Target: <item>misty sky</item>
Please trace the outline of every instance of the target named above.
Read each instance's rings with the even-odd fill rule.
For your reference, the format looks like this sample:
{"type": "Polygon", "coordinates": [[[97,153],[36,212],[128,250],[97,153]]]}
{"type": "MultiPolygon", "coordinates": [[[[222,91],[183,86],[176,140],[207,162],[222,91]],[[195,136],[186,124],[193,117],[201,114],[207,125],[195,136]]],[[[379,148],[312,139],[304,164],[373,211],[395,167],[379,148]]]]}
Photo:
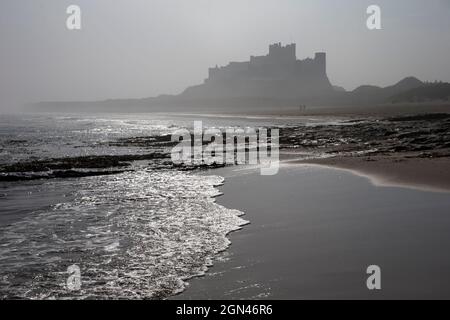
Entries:
{"type": "Polygon", "coordinates": [[[297,43],[297,56],[301,59],[313,55],[315,51],[326,51],[328,55],[328,74],[332,83],[350,89],[362,84],[389,85],[411,74],[423,80],[439,80],[450,81],[450,0],[341,0],[116,0],[0,0],[0,109],[8,110],[20,103],[47,100],[95,100],[99,99],[145,97],[166,93],[179,93],[187,86],[200,83],[207,77],[207,68],[216,64],[223,65],[231,61],[245,61],[252,55],[266,55],[270,42],[297,43]],[[82,11],[82,31],[70,31],[66,29],[66,7],[71,4],[78,4],[82,11]],[[370,31],[366,28],[366,7],[372,3],[382,7],[382,30],[370,31]]]}

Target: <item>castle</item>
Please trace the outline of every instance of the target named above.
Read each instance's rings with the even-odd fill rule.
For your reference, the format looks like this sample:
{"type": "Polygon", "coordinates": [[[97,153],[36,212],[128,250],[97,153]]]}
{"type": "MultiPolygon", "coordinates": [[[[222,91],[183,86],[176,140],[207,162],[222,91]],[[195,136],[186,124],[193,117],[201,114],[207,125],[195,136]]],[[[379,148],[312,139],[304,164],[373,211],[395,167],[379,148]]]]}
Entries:
{"type": "Polygon", "coordinates": [[[223,98],[246,97],[279,98],[296,98],[316,96],[333,89],[326,73],[326,53],[320,52],[315,54],[314,59],[309,58],[302,60],[298,60],[296,54],[296,44],[289,44],[283,47],[281,43],[276,43],[269,46],[269,54],[262,56],[251,56],[250,61],[240,62],[230,62],[227,66],[209,68],[208,77],[202,85],[188,88],[182,95],[189,97],[223,98]]]}
{"type": "Polygon", "coordinates": [[[269,46],[269,54],[264,56],[251,56],[249,62],[230,62],[227,66],[221,67],[209,68],[209,77],[204,82],[231,79],[238,77],[244,77],[258,79],[281,79],[289,77],[301,77],[317,75],[326,75],[326,53],[316,53],[314,59],[297,60],[296,53],[296,44],[290,44],[283,47],[280,42],[269,46]]]}

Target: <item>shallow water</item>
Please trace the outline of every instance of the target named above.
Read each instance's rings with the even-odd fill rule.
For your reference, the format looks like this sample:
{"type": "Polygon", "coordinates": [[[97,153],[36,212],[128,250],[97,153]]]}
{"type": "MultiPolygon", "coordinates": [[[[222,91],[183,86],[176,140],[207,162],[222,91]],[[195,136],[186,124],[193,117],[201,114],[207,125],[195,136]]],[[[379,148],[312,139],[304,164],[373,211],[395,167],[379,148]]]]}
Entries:
{"type": "Polygon", "coordinates": [[[229,241],[225,236],[230,232],[238,229],[247,222],[239,217],[242,213],[216,204],[213,197],[219,194],[215,187],[224,181],[219,176],[201,176],[171,171],[141,171],[118,175],[46,182],[40,187],[48,190],[54,188],[75,190],[66,196],[69,200],[29,213],[21,219],[2,228],[0,239],[0,264],[1,294],[5,297],[38,298],[59,298],[68,297],[91,298],[161,298],[178,292],[184,288],[183,280],[202,274],[211,263],[215,254],[227,248],[229,241]],[[71,292],[66,289],[67,268],[75,263],[81,270],[81,291],[71,292]]]}
{"type": "Polygon", "coordinates": [[[146,153],[148,149],[125,146],[110,146],[107,142],[113,142],[121,138],[168,135],[181,128],[192,128],[195,121],[202,121],[203,127],[208,128],[214,127],[222,129],[230,127],[262,127],[300,125],[312,125],[316,123],[345,124],[344,120],[304,117],[275,119],[268,117],[254,118],[200,115],[152,114],[118,114],[106,115],[102,114],[72,115],[0,115],[0,165],[24,160],[82,156],[90,155],[139,154],[146,153]]]}
{"type": "MultiPolygon", "coordinates": [[[[227,248],[230,243],[226,236],[230,232],[238,229],[248,222],[239,217],[244,213],[215,203],[214,197],[218,195],[217,185],[223,184],[223,179],[212,172],[208,174],[186,173],[170,170],[152,170],[149,161],[121,174],[79,178],[10,182],[0,182],[0,296],[7,298],[163,298],[177,293],[184,289],[186,279],[204,273],[217,257],[217,253],[227,248]],[[71,291],[67,289],[68,268],[73,265],[79,266],[81,274],[81,291],[71,291]]],[[[191,128],[195,120],[203,120],[203,126],[216,128],[305,124],[316,121],[306,118],[284,119],[259,118],[240,119],[223,117],[150,114],[122,115],[0,115],[0,165],[32,160],[93,155],[144,154],[155,149],[151,146],[142,147],[129,145],[118,146],[110,143],[122,138],[167,135],[180,128],[191,128]]]]}

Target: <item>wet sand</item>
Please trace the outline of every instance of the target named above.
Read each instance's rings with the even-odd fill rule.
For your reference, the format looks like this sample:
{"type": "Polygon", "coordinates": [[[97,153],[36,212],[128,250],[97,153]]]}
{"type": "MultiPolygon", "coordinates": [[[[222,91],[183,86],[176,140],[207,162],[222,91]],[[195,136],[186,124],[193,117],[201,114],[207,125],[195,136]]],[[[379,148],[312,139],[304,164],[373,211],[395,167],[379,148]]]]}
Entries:
{"type": "Polygon", "coordinates": [[[335,299],[450,298],[450,256],[445,254],[450,248],[450,198],[448,193],[430,192],[394,187],[381,187],[373,185],[368,179],[342,170],[306,165],[284,165],[277,176],[260,176],[259,171],[249,171],[232,168],[214,170],[210,173],[226,176],[226,183],[221,189],[225,194],[216,200],[224,206],[244,211],[251,224],[228,236],[233,243],[203,278],[191,279],[188,289],[173,299],[335,299]],[[372,264],[380,265],[382,273],[382,291],[369,291],[366,286],[366,268],[372,264]]]}
{"type": "Polygon", "coordinates": [[[356,174],[364,176],[370,179],[374,184],[382,186],[399,186],[424,190],[450,192],[450,162],[448,158],[438,158],[432,159],[422,158],[415,158],[411,159],[403,156],[373,156],[369,157],[338,157],[323,159],[317,159],[302,161],[297,161],[297,163],[303,163],[316,164],[321,166],[338,168],[348,170],[356,174]]]}
{"type": "MultiPolygon", "coordinates": [[[[246,106],[240,106],[238,111],[234,110],[226,111],[222,109],[217,110],[213,109],[208,109],[208,113],[215,114],[223,114],[239,116],[322,116],[366,117],[368,116],[381,117],[412,114],[441,113],[446,113],[450,112],[450,103],[446,102],[429,102],[425,103],[405,103],[376,105],[354,106],[307,106],[306,110],[300,111],[297,105],[290,107],[264,107],[250,108],[246,106]]],[[[199,113],[204,113],[204,111],[192,112],[192,114],[199,113]]]]}

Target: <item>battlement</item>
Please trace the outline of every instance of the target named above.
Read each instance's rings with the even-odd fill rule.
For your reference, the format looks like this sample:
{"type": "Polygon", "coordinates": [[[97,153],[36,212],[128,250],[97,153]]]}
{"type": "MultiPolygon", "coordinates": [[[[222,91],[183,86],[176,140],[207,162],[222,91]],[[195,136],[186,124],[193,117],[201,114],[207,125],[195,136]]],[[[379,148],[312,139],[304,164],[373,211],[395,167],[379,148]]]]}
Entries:
{"type": "Polygon", "coordinates": [[[285,46],[282,46],[280,42],[276,43],[269,46],[269,52],[268,57],[270,57],[276,60],[285,61],[295,61],[296,59],[296,44],[289,44],[285,46]]]}
{"type": "Polygon", "coordinates": [[[296,59],[296,44],[291,44],[284,46],[281,45],[281,43],[276,43],[269,46],[269,54],[264,56],[250,56],[250,64],[255,65],[281,64],[295,63],[296,59]]]}

